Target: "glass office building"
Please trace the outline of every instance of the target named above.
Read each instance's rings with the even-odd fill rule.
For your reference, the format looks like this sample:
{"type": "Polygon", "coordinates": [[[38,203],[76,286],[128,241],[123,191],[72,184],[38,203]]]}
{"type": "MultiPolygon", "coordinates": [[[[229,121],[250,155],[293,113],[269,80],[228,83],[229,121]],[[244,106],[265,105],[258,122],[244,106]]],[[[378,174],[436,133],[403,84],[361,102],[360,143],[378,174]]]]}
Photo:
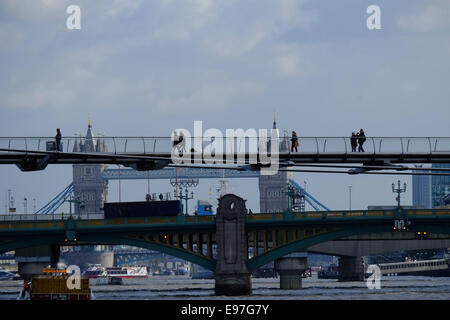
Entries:
{"type": "MultiPolygon", "coordinates": [[[[413,196],[412,198],[414,206],[424,207],[422,208],[428,209],[444,205],[444,197],[450,194],[450,176],[441,176],[435,175],[433,176],[417,175],[412,177],[413,187],[413,196]]],[[[432,168],[436,169],[443,168],[450,169],[450,164],[433,164],[432,168]]],[[[418,172],[428,172],[426,171],[415,171],[418,172]]]]}
{"type": "MultiPolygon", "coordinates": [[[[431,176],[421,175],[412,175],[412,193],[413,191],[412,198],[413,206],[426,209],[432,209],[431,193],[432,193],[431,183],[432,185],[431,176]]],[[[423,173],[428,171],[414,171],[417,172],[423,173]]]]}
{"type": "MultiPolygon", "coordinates": [[[[440,206],[444,204],[443,201],[444,197],[450,194],[450,176],[439,176],[431,176],[431,201],[432,207],[440,206]]],[[[450,169],[450,164],[433,164],[431,168],[443,168],[450,169]]]]}

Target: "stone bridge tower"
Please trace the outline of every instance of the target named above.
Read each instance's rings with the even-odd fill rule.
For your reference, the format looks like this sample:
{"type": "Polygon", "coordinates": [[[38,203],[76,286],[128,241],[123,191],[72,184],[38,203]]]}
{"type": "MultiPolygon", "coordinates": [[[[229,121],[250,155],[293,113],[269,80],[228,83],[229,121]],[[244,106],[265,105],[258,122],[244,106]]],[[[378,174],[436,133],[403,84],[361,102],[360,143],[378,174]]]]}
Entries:
{"type": "MultiPolygon", "coordinates": [[[[101,164],[79,165],[73,165],[73,187],[75,200],[80,201],[73,205],[76,216],[80,215],[86,217],[91,214],[96,214],[103,213],[103,205],[107,198],[108,190],[108,181],[103,179],[103,172],[107,166],[101,164]]],[[[99,138],[95,139],[92,129],[91,121],[89,121],[88,128],[85,138],[80,137],[80,140],[74,144],[73,152],[106,152],[106,146],[103,140],[99,138]]]]}
{"type": "MultiPolygon", "coordinates": [[[[260,212],[266,213],[277,212],[282,212],[288,209],[288,195],[284,192],[286,189],[288,181],[292,178],[292,172],[280,171],[274,175],[260,175],[259,180],[260,208],[260,212]]],[[[279,152],[285,152],[289,150],[289,142],[287,136],[287,132],[284,132],[282,139],[280,139],[279,152]]],[[[274,116],[273,129],[277,129],[277,124],[274,116]]]]}

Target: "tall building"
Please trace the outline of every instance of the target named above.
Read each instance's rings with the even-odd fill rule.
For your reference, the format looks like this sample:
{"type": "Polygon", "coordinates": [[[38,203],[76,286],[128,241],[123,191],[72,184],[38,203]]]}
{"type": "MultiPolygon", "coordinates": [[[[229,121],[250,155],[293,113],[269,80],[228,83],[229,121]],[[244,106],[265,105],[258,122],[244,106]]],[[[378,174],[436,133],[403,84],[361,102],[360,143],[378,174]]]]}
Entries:
{"type": "MultiPolygon", "coordinates": [[[[75,215],[86,215],[103,213],[103,203],[107,200],[108,186],[108,181],[103,179],[103,172],[107,166],[106,165],[98,164],[80,165],[73,165],[73,186],[74,198],[79,201],[74,206],[75,215]]],[[[100,138],[96,139],[93,133],[91,123],[89,120],[88,129],[85,138],[80,137],[80,140],[75,142],[73,152],[106,152],[106,145],[100,138]]]]}
{"type": "MultiPolygon", "coordinates": [[[[413,176],[413,206],[422,206],[426,209],[430,209],[444,204],[444,198],[450,194],[450,176],[428,176],[423,175],[419,176],[413,176]]],[[[450,164],[433,164],[432,168],[436,169],[443,168],[450,168],[450,164]]],[[[416,171],[419,172],[430,172],[428,171],[416,171]]]]}
{"type": "MultiPolygon", "coordinates": [[[[286,190],[289,179],[292,179],[292,172],[278,171],[278,173],[274,175],[261,175],[259,179],[260,207],[260,212],[266,213],[277,212],[282,212],[288,209],[288,194],[285,192],[286,190]]],[[[284,138],[280,139],[279,151],[284,152],[288,150],[288,142],[286,132],[284,138]]],[[[274,116],[273,129],[277,129],[277,124],[274,116]]]]}
{"type": "MultiPolygon", "coordinates": [[[[418,207],[422,207],[425,209],[432,209],[431,196],[431,176],[421,175],[412,175],[412,192],[413,190],[412,198],[413,206],[418,207]]],[[[421,172],[423,173],[428,171],[420,171],[418,170],[414,172],[421,172]]],[[[422,167],[421,165],[416,167],[422,167]]]]}
{"type": "MultiPolygon", "coordinates": [[[[431,201],[432,207],[440,206],[443,205],[444,197],[450,194],[450,176],[440,176],[436,175],[431,177],[431,201]]],[[[436,169],[443,168],[448,169],[450,168],[450,164],[433,164],[432,167],[436,169]]]]}

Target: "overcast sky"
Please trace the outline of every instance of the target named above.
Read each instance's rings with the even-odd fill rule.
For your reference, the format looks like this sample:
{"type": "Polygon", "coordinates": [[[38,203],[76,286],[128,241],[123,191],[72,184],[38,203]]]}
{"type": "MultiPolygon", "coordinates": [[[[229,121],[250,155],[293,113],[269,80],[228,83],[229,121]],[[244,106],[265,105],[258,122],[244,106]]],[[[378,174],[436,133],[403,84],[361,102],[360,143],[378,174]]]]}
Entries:
{"type": "MultiPolygon", "coordinates": [[[[0,0],[0,136],[54,136],[57,126],[65,136],[86,132],[89,115],[95,131],[110,136],[168,136],[173,128],[193,129],[193,120],[203,120],[203,128],[270,128],[276,111],[279,129],[295,129],[299,136],[347,136],[354,130],[364,128],[367,136],[448,136],[450,65],[450,2],[446,0],[313,0],[96,0],[0,0]],[[381,8],[381,30],[370,30],[366,27],[367,7],[374,4],[381,8]],[[81,30],[68,30],[66,8],[74,3],[81,8],[81,30]]],[[[369,205],[396,203],[390,185],[398,176],[356,176],[313,174],[294,174],[300,185],[305,181],[310,192],[331,209],[348,209],[348,185],[352,186],[353,208],[365,208],[369,205]]],[[[0,166],[0,213],[4,208],[6,191],[11,188],[20,210],[23,197],[36,198],[39,208],[71,182],[72,166],[50,166],[44,172],[22,173],[14,166],[0,166]]],[[[230,181],[236,193],[246,199],[255,213],[259,208],[257,180],[230,181]]],[[[147,181],[134,181],[122,184],[123,199],[143,200],[147,189],[147,181]]],[[[200,198],[207,199],[211,180],[204,180],[195,191],[200,198]]],[[[171,191],[168,181],[151,181],[151,191],[171,191]]],[[[117,182],[111,182],[109,200],[117,200],[117,182]]],[[[400,177],[410,185],[404,201],[411,204],[411,177],[400,177]]]]}

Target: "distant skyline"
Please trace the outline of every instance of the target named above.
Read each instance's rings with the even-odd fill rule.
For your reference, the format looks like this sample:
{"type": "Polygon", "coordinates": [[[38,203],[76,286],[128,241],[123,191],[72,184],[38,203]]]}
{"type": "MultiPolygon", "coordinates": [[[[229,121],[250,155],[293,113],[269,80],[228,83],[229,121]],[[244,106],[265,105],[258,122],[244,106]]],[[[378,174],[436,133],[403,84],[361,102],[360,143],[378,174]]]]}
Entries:
{"type": "MultiPolygon", "coordinates": [[[[363,128],[368,136],[448,136],[450,65],[450,2],[445,0],[344,0],[340,1],[312,0],[236,0],[224,1],[202,0],[100,0],[96,1],[32,0],[2,0],[0,6],[0,136],[54,136],[56,128],[61,128],[63,136],[73,136],[77,133],[85,134],[90,116],[95,133],[110,136],[169,136],[173,128],[192,128],[193,120],[201,120],[208,128],[271,128],[275,111],[279,129],[296,130],[299,136],[350,136],[351,132],[363,128]],[[81,30],[67,30],[67,6],[77,4],[81,10],[81,30]],[[366,8],[375,3],[381,10],[381,30],[368,30],[366,8]]],[[[406,204],[411,204],[412,180],[410,176],[358,176],[295,173],[294,178],[299,183],[307,182],[308,191],[331,209],[348,209],[349,186],[352,186],[352,209],[363,209],[370,205],[394,205],[396,200],[390,185],[399,179],[407,184],[407,192],[402,196],[406,204]]],[[[29,213],[33,205],[31,199],[36,198],[39,209],[71,182],[72,166],[49,166],[45,171],[24,173],[14,166],[0,166],[0,212],[4,212],[5,194],[12,188],[17,208],[27,196],[29,213]]],[[[246,199],[248,206],[255,212],[259,206],[256,180],[231,180],[236,193],[246,199]]],[[[122,182],[122,199],[143,200],[147,189],[147,181],[122,182]]],[[[210,181],[204,180],[194,192],[202,199],[208,200],[210,181]]],[[[151,181],[152,190],[171,191],[169,182],[151,181]]],[[[117,199],[117,180],[110,183],[110,201],[117,199]]]]}

